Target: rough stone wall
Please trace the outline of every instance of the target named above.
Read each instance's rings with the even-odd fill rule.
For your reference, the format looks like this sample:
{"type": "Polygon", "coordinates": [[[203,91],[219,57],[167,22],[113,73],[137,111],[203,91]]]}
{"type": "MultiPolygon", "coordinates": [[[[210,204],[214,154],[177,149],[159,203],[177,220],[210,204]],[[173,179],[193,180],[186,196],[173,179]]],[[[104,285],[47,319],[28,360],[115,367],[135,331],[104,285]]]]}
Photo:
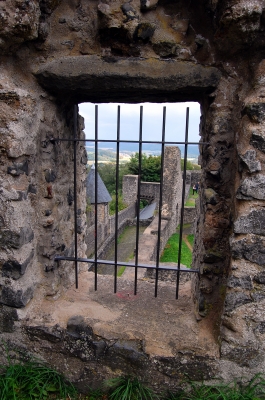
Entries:
{"type": "Polygon", "coordinates": [[[194,207],[184,207],[184,224],[193,224],[196,218],[196,208],[194,207]]]}
{"type": "Polygon", "coordinates": [[[182,176],[180,164],[181,158],[181,154],[179,148],[171,146],[167,146],[165,149],[164,167],[163,174],[163,181],[162,204],[162,211],[161,215],[163,219],[167,219],[169,221],[168,232],[169,236],[174,233],[180,221],[180,216],[182,197],[182,176]]]}
{"type": "Polygon", "coordinates": [[[190,171],[190,176],[191,180],[190,182],[191,186],[192,186],[197,183],[200,182],[201,176],[201,172],[200,170],[196,171],[198,170],[194,171],[190,171]]]}
{"type": "MultiPolygon", "coordinates": [[[[87,229],[85,237],[86,249],[86,253],[87,257],[90,257],[95,251],[95,225],[93,224],[87,229]]],[[[100,247],[105,241],[108,238],[109,234],[109,224],[98,223],[97,229],[97,233],[98,247],[100,247]]]]}
{"type": "Polygon", "coordinates": [[[122,189],[123,199],[126,204],[131,204],[137,201],[138,181],[138,176],[136,175],[125,175],[123,178],[123,182],[122,189]]]}
{"type": "MultiPolygon", "coordinates": [[[[132,219],[135,217],[136,211],[136,206],[134,202],[133,204],[131,204],[125,209],[119,212],[118,217],[118,225],[122,225],[125,220],[132,219]]],[[[110,233],[114,233],[115,231],[115,215],[111,216],[110,217],[110,233]]]]}
{"type": "Polygon", "coordinates": [[[154,199],[153,202],[156,202],[156,209],[158,209],[159,205],[160,187],[160,183],[152,182],[141,182],[140,188],[141,194],[148,198],[152,198],[154,199]]]}
{"type": "MultiPolygon", "coordinates": [[[[128,204],[131,204],[132,202],[137,200],[137,176],[135,175],[125,175],[123,178],[123,197],[124,201],[128,204]]],[[[160,207],[159,206],[160,188],[160,183],[152,182],[141,182],[140,187],[140,191],[142,198],[154,199],[151,201],[156,202],[156,208],[160,207]]]]}
{"type": "MultiPolygon", "coordinates": [[[[104,245],[108,244],[108,248],[110,247],[109,242],[109,236],[112,235],[111,243],[113,243],[115,231],[115,215],[109,217],[105,223],[98,223],[97,229],[97,233],[98,247],[104,246],[104,245]]],[[[87,228],[86,233],[85,239],[86,247],[86,252],[87,256],[91,256],[95,251],[95,225],[93,224],[87,228]]],[[[135,204],[133,203],[125,209],[119,212],[118,217],[118,227],[125,226],[128,220],[135,217],[135,204]]],[[[94,216],[91,215],[92,221],[94,216]]]]}
{"type": "MultiPolygon", "coordinates": [[[[62,262],[59,269],[54,260],[55,255],[73,255],[73,238],[72,234],[73,212],[73,165],[73,147],[65,142],[54,142],[49,139],[72,137],[73,123],[73,108],[56,104],[53,98],[49,96],[38,87],[33,79],[25,82],[24,73],[14,66],[6,69],[2,63],[1,72],[2,80],[5,84],[1,91],[1,219],[1,286],[0,295],[1,303],[14,307],[24,307],[32,297],[37,288],[46,296],[55,296],[73,281],[72,266],[62,262]]],[[[77,190],[79,195],[82,190],[82,162],[78,168],[80,178],[77,190]]],[[[79,220],[80,239],[84,232],[84,221],[79,220]]],[[[83,209],[83,201],[80,196],[78,208],[83,209]]],[[[82,159],[83,146],[79,145],[78,151],[82,159]]],[[[83,123],[80,118],[80,130],[83,123]]],[[[79,243],[82,250],[82,238],[79,243]]],[[[87,163],[84,157],[83,164],[87,163]]]]}
{"type": "MultiPolygon", "coordinates": [[[[265,0],[187,0],[151,2],[150,7],[144,2],[134,0],[129,3],[119,1],[105,2],[76,0],[54,1],[22,1],[8,0],[0,3],[0,77],[0,139],[1,159],[0,168],[1,190],[0,242],[1,250],[0,267],[1,271],[0,298],[2,311],[0,325],[2,332],[16,330],[17,341],[26,341],[20,330],[31,312],[35,298],[45,296],[55,299],[73,280],[74,275],[71,263],[64,262],[57,266],[52,262],[55,254],[73,255],[73,192],[72,169],[73,145],[66,142],[50,142],[51,137],[72,137],[74,103],[86,101],[102,102],[181,101],[192,100],[201,102],[202,115],[200,130],[202,140],[200,162],[202,169],[199,211],[194,257],[194,263],[200,271],[193,290],[198,319],[202,318],[220,345],[218,359],[215,364],[215,373],[229,379],[233,376],[249,375],[264,368],[264,301],[263,219],[264,195],[263,191],[264,169],[264,69],[263,52],[265,41],[265,0]]],[[[85,159],[83,147],[79,144],[78,163],[79,257],[85,254],[83,236],[85,220],[85,196],[83,174],[85,159]]]]}
{"type": "Polygon", "coordinates": [[[232,364],[238,364],[242,367],[261,369],[264,367],[264,348],[263,344],[264,306],[265,290],[263,278],[264,274],[264,251],[263,242],[264,230],[263,211],[265,198],[263,181],[264,177],[264,97],[264,61],[257,63],[251,72],[251,79],[241,92],[243,103],[241,111],[240,134],[237,130],[236,144],[238,156],[238,173],[235,190],[236,200],[236,211],[230,243],[232,254],[232,268],[227,284],[227,291],[222,326],[222,334],[223,340],[221,348],[221,355],[224,360],[228,360],[230,367],[228,373],[232,370],[232,364]]]}

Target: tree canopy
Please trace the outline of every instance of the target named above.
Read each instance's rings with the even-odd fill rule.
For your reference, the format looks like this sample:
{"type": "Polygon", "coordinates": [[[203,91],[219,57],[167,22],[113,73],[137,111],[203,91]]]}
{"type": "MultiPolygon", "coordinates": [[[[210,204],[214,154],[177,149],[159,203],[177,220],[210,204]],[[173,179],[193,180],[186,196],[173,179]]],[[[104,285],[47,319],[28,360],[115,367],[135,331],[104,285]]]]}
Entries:
{"type": "MultiPolygon", "coordinates": [[[[141,173],[140,173],[142,182],[143,181],[150,182],[159,182],[160,180],[161,162],[161,156],[154,156],[150,155],[148,156],[144,153],[142,154],[141,165],[141,173]]],[[[139,173],[139,153],[135,153],[135,154],[131,156],[130,160],[127,164],[127,167],[130,174],[138,175],[139,173]]]]}
{"type": "MultiPolygon", "coordinates": [[[[141,181],[150,182],[160,182],[161,162],[161,155],[157,156],[147,155],[143,152],[141,162],[141,181]]],[[[109,192],[111,195],[115,194],[116,186],[116,163],[98,163],[98,171],[109,192]]],[[[119,165],[119,183],[118,187],[120,191],[122,187],[123,176],[127,174],[139,175],[139,153],[134,153],[130,158],[129,162],[119,165]]],[[[191,161],[187,160],[187,170],[191,170],[200,169],[200,166],[192,163],[191,161]]],[[[181,170],[183,170],[184,162],[181,158],[181,170]]]]}
{"type": "MultiPolygon", "coordinates": [[[[160,182],[161,164],[161,155],[157,156],[147,155],[143,153],[141,163],[141,180],[148,182],[160,182]]],[[[130,160],[127,164],[127,166],[129,173],[139,175],[139,153],[135,153],[135,154],[131,156],[130,160]]],[[[197,170],[201,169],[200,166],[195,164],[188,160],[187,159],[186,168],[188,170],[197,170]]],[[[183,172],[184,166],[184,159],[181,159],[181,169],[183,172]]]]}

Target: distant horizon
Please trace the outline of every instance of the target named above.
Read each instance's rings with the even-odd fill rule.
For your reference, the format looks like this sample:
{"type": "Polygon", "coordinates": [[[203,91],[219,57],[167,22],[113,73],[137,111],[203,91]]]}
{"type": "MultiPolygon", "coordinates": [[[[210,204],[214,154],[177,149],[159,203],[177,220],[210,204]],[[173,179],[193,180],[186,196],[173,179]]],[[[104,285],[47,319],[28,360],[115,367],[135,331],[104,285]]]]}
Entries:
{"type": "MultiPolygon", "coordinates": [[[[165,142],[185,142],[186,120],[186,112],[189,107],[189,118],[188,141],[198,143],[200,139],[199,132],[200,118],[201,116],[199,103],[193,102],[188,102],[184,103],[158,103],[126,104],[120,104],[120,140],[126,140],[139,141],[140,110],[140,106],[143,106],[142,123],[142,141],[159,142],[162,140],[163,123],[163,112],[165,106],[166,108],[165,131],[165,142]]],[[[118,103],[98,104],[98,140],[111,140],[115,141],[117,138],[117,115],[118,103]]],[[[94,140],[95,136],[95,104],[89,103],[81,103],[79,106],[79,112],[85,121],[85,133],[87,140],[94,140]]]]}
{"type": "MultiPolygon", "coordinates": [[[[161,144],[155,143],[146,143],[148,144],[142,143],[142,153],[157,155],[161,154],[161,144]]],[[[131,143],[125,142],[127,143],[120,143],[120,152],[125,152],[134,153],[139,152],[139,143],[131,143]]],[[[199,155],[199,149],[198,145],[188,145],[187,152],[189,158],[197,158],[199,155]]],[[[113,150],[113,152],[116,152],[116,145],[111,142],[99,142],[97,147],[101,150],[105,149],[108,150],[113,150]]],[[[171,145],[176,146],[180,149],[181,153],[181,158],[184,158],[184,145],[171,145]]],[[[90,142],[86,142],[86,147],[91,149],[95,146],[87,144],[90,142]]],[[[170,146],[167,143],[166,146],[170,146]]]]}

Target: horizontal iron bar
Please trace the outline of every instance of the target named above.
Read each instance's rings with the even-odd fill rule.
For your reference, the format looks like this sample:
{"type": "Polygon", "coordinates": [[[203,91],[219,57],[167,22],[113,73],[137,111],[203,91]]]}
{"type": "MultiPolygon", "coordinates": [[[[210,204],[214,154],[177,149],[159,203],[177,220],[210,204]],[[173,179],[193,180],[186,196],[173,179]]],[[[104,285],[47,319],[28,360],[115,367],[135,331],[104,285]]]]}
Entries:
{"type": "MultiPolygon", "coordinates": [[[[94,259],[81,258],[69,257],[57,256],[53,259],[56,261],[73,261],[89,263],[93,264],[97,263],[98,264],[113,265],[131,267],[135,268],[135,267],[151,269],[157,270],[157,267],[152,265],[146,264],[138,264],[136,265],[132,263],[123,262],[119,262],[115,263],[115,261],[105,260],[99,260],[95,261],[94,259]]],[[[171,266],[159,266],[158,269],[161,270],[177,271],[184,272],[188,272],[199,273],[199,270],[189,269],[182,269],[177,267],[171,266]]]]}
{"type": "MultiPolygon", "coordinates": [[[[115,143],[119,142],[120,143],[135,143],[139,144],[139,141],[135,140],[122,140],[116,141],[118,140],[101,139],[95,140],[97,139],[70,139],[56,138],[52,138],[51,137],[50,142],[57,142],[61,141],[70,142],[76,142],[74,141],[81,142],[90,142],[115,143]]],[[[146,144],[179,144],[198,145],[202,145],[211,144],[208,142],[185,142],[161,141],[146,141],[142,140],[141,143],[146,144]]]]}

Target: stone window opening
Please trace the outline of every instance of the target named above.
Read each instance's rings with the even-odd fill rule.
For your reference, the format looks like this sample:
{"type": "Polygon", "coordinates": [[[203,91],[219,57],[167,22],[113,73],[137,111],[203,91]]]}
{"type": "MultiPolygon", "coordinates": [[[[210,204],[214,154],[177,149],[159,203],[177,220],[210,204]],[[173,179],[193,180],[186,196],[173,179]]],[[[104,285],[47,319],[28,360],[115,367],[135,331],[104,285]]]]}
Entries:
{"type": "MultiPolygon", "coordinates": [[[[98,105],[95,106],[94,138],[88,137],[80,139],[78,133],[80,129],[77,104],[74,108],[74,136],[70,139],[73,143],[74,183],[73,193],[74,213],[74,256],[69,257],[59,256],[54,257],[58,264],[62,261],[73,261],[75,271],[75,285],[78,289],[78,282],[79,264],[87,264],[89,270],[94,270],[94,289],[98,291],[98,275],[101,267],[113,271],[114,279],[114,293],[117,293],[118,287],[117,281],[118,275],[118,269],[122,267],[134,270],[134,286],[133,293],[137,296],[139,274],[154,280],[154,297],[158,295],[159,280],[176,282],[176,300],[179,295],[180,278],[185,276],[190,278],[191,274],[198,274],[199,270],[192,268],[187,268],[181,264],[181,249],[183,241],[183,235],[185,204],[188,197],[187,192],[191,185],[191,176],[187,175],[188,146],[197,146],[199,142],[189,141],[189,107],[186,107],[185,124],[185,132],[176,131],[173,140],[166,140],[166,106],[163,106],[163,113],[161,117],[161,140],[143,140],[143,124],[144,106],[140,106],[139,123],[139,135],[137,139],[121,138],[121,107],[117,106],[117,134],[115,139],[100,139],[99,134],[99,122],[98,105]],[[77,203],[77,184],[78,176],[77,172],[78,142],[82,142],[94,148],[94,160],[92,168],[95,172],[93,176],[94,187],[92,196],[89,200],[93,208],[94,227],[94,254],[85,258],[78,257],[79,213],[77,203]],[[119,177],[119,167],[121,150],[119,146],[126,144],[137,146],[137,151],[139,155],[139,171],[138,176],[127,176],[123,184],[123,194],[130,205],[134,205],[136,225],[136,231],[134,255],[134,261],[118,261],[118,237],[120,232],[118,207],[119,177]],[[99,147],[102,143],[107,144],[112,143],[116,148],[115,172],[116,176],[115,191],[116,204],[112,232],[112,242],[114,242],[114,260],[104,256],[104,243],[99,243],[99,232],[98,227],[103,215],[104,224],[108,224],[106,217],[108,213],[107,200],[101,201],[102,193],[102,181],[98,173],[99,155],[99,147]],[[143,147],[155,145],[160,146],[161,169],[156,210],[157,215],[150,225],[152,247],[151,254],[145,247],[149,240],[140,240],[139,231],[141,220],[140,205],[141,199],[148,199],[149,204],[154,200],[154,196],[144,192],[143,185],[140,178],[141,164],[144,151],[143,147]],[[177,226],[179,231],[179,250],[177,263],[161,263],[160,258],[167,241],[172,234],[176,232],[177,226]],[[183,172],[180,171],[181,152],[177,146],[182,146],[183,172]],[[135,198],[127,200],[133,193],[135,198]],[[129,188],[125,189],[126,183],[129,188]]],[[[109,227],[105,226],[106,235],[106,243],[111,233],[109,227]]],[[[198,175],[194,175],[193,180],[198,180],[198,175]]],[[[200,142],[201,147],[205,144],[200,142]]]]}
{"type": "MultiPolygon", "coordinates": [[[[265,227],[265,118],[264,1],[227,0],[179,1],[168,0],[132,1],[68,1],[1,2],[1,14],[5,22],[1,34],[0,134],[1,138],[0,239],[1,254],[0,265],[0,329],[1,339],[40,357],[78,384],[94,387],[103,379],[117,376],[121,371],[142,377],[156,389],[178,388],[184,375],[196,380],[223,379],[227,382],[246,376],[250,378],[264,369],[265,299],[264,247],[265,227]],[[202,110],[200,126],[201,140],[209,143],[200,147],[201,183],[195,246],[193,250],[194,268],[200,272],[192,275],[192,280],[182,285],[179,300],[175,301],[175,287],[159,281],[158,298],[152,296],[152,281],[142,280],[135,296],[123,276],[119,280],[122,284],[114,295],[112,278],[98,274],[99,291],[94,291],[94,272],[87,270],[87,262],[78,262],[78,291],[74,284],[75,274],[74,261],[54,261],[55,256],[75,257],[74,250],[76,238],[79,257],[87,257],[85,245],[85,142],[73,141],[74,105],[86,102],[108,103],[117,101],[122,103],[199,101],[202,110]],[[73,189],[73,149],[76,145],[77,186],[76,201],[73,189]],[[77,207],[77,239],[74,234],[74,212],[75,202],[77,207]],[[52,142],[53,137],[67,140],[52,142]]],[[[78,139],[82,139],[82,121],[77,117],[78,139]]]]}

